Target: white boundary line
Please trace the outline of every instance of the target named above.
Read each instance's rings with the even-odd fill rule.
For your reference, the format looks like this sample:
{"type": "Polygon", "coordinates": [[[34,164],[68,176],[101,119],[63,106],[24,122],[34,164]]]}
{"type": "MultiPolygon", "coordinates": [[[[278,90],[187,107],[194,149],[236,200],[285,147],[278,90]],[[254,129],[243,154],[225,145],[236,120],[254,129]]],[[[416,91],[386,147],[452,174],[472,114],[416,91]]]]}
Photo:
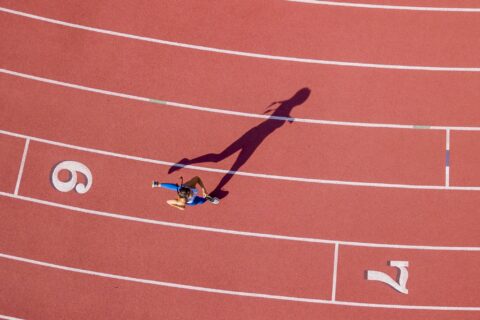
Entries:
{"type": "Polygon", "coordinates": [[[338,259],[339,244],[337,243],[339,242],[335,243],[334,256],[333,278],[332,285],[332,296],[331,300],[334,301],[336,301],[336,296],[337,278],[338,259]]]}
{"type": "Polygon", "coordinates": [[[239,51],[216,48],[182,43],[164,40],[124,33],[77,24],[49,18],[10,9],[4,7],[0,7],[0,12],[3,12],[24,17],[67,27],[120,37],[160,44],[185,48],[231,55],[282,61],[341,66],[348,67],[355,67],[402,70],[433,71],[464,72],[480,72],[480,67],[446,67],[424,66],[384,64],[350,62],[303,58],[263,54],[239,51]]]}
{"type": "Polygon", "coordinates": [[[91,92],[112,96],[145,102],[150,102],[151,99],[146,98],[132,95],[115,92],[93,88],[69,83],[50,79],[36,76],[6,69],[0,68],[0,73],[8,74],[10,75],[28,79],[50,84],[81,90],[91,92]]]}
{"type": "Polygon", "coordinates": [[[0,314],[0,319],[11,320],[25,320],[23,319],[17,318],[9,316],[1,315],[0,314]]]}
{"type": "Polygon", "coordinates": [[[29,145],[30,139],[27,138],[25,142],[25,145],[22,157],[18,175],[14,193],[16,195],[18,195],[19,188],[20,186],[21,180],[23,173],[25,163],[29,145]]]}
{"type": "Polygon", "coordinates": [[[131,277],[71,267],[20,257],[2,253],[0,253],[0,258],[12,260],[35,265],[72,272],[113,279],[139,283],[180,289],[196,291],[247,297],[268,299],[301,302],[308,303],[340,305],[358,307],[381,308],[403,309],[424,310],[453,311],[480,311],[480,307],[464,307],[442,306],[399,305],[387,304],[366,303],[354,302],[334,301],[310,298],[305,298],[267,294],[227,290],[182,284],[146,279],[131,277]]]}
{"type": "Polygon", "coordinates": [[[480,12],[480,8],[460,8],[438,7],[432,7],[410,6],[389,5],[367,4],[358,3],[342,2],[332,1],[310,0],[286,0],[292,2],[297,2],[313,4],[321,5],[334,6],[346,7],[363,8],[374,9],[397,10],[420,11],[452,12],[480,12]]]}
{"type": "Polygon", "coordinates": [[[364,187],[396,188],[401,189],[434,190],[478,191],[480,191],[480,187],[464,186],[451,186],[447,187],[443,185],[423,185],[401,184],[381,183],[333,180],[309,178],[276,175],[257,173],[253,173],[242,171],[235,171],[190,165],[185,165],[159,160],[152,159],[106,151],[97,149],[78,146],[74,145],[35,137],[11,132],[0,129],[0,134],[27,139],[38,142],[61,147],[92,153],[119,158],[132,160],[160,165],[173,166],[195,170],[218,173],[267,179],[299,182],[321,184],[343,185],[347,186],[364,187]]]}
{"type": "Polygon", "coordinates": [[[5,69],[0,68],[0,73],[2,73],[27,79],[74,89],[91,92],[128,99],[133,100],[181,108],[199,111],[254,118],[278,120],[283,121],[292,121],[302,123],[307,123],[323,125],[350,126],[355,127],[378,128],[401,129],[428,130],[441,130],[464,131],[480,131],[480,127],[456,126],[413,125],[374,123],[339,121],[315,119],[297,118],[284,117],[234,111],[229,110],[198,106],[149,98],[105,90],[64,82],[5,69]]]}
{"type": "Polygon", "coordinates": [[[301,242],[360,247],[400,249],[419,250],[444,251],[457,251],[480,252],[480,247],[465,247],[443,246],[409,245],[397,244],[389,244],[371,243],[348,241],[320,239],[316,238],[299,237],[271,234],[233,230],[201,226],[176,223],[165,221],[142,218],[126,215],[84,208],[38,199],[26,196],[16,195],[9,193],[0,191],[0,196],[11,198],[34,203],[68,210],[82,213],[92,215],[136,222],[169,227],[208,232],[241,236],[301,242]]]}

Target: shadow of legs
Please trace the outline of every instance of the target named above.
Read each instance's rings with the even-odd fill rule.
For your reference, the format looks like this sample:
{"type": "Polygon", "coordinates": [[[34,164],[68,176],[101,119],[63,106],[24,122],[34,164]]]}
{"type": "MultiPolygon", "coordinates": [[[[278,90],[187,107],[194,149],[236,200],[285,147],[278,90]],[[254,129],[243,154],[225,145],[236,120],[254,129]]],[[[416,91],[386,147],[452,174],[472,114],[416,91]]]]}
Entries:
{"type": "Polygon", "coordinates": [[[168,173],[170,174],[179,170],[185,166],[187,165],[200,163],[207,162],[218,162],[224,158],[220,156],[222,155],[220,154],[210,153],[198,157],[193,159],[184,158],[169,168],[168,173]]]}
{"type": "Polygon", "coordinates": [[[221,161],[234,153],[239,150],[242,146],[242,140],[238,139],[220,153],[209,153],[192,159],[184,158],[174,165],[169,168],[168,173],[170,174],[181,169],[186,165],[201,163],[208,162],[214,162],[216,163],[221,161]]]}
{"type": "Polygon", "coordinates": [[[222,189],[233,177],[238,170],[244,165],[251,156],[255,149],[243,149],[240,153],[232,166],[229,171],[231,172],[225,174],[215,189],[210,193],[214,196],[221,199],[227,196],[229,192],[222,189]]]}

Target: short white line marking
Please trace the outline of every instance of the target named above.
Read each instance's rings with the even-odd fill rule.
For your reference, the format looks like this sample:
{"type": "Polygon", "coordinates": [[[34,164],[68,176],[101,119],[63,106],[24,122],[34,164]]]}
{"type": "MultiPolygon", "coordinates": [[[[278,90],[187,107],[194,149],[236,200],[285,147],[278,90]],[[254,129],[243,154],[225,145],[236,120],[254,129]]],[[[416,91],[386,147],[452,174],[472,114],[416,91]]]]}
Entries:
{"type": "Polygon", "coordinates": [[[113,279],[166,287],[181,289],[204,292],[256,298],[301,302],[310,303],[339,305],[360,307],[381,308],[404,309],[427,310],[452,311],[480,311],[480,307],[435,306],[403,305],[365,303],[334,301],[310,298],[305,298],[267,294],[227,290],[182,284],[139,278],[106,273],[90,270],[70,267],[26,258],[0,253],[0,258],[12,260],[35,265],[72,272],[113,279]]]}
{"type": "Polygon", "coordinates": [[[428,11],[451,12],[480,12],[480,8],[460,8],[438,7],[432,7],[410,6],[387,5],[369,4],[356,3],[344,2],[330,1],[312,0],[286,0],[292,2],[298,2],[314,4],[320,5],[335,6],[347,7],[362,8],[375,9],[398,10],[421,11],[428,11]]]}
{"type": "Polygon", "coordinates": [[[68,210],[87,214],[117,219],[162,226],[201,231],[233,235],[291,241],[326,244],[363,247],[400,249],[421,250],[450,251],[480,251],[480,247],[466,247],[444,246],[406,245],[400,244],[384,244],[346,241],[332,240],[313,238],[289,236],[261,233],[240,231],[227,229],[199,226],[142,218],[120,214],[113,213],[83,208],[68,205],[35,198],[8,193],[0,191],[0,196],[16,199],[39,204],[68,210]]]}
{"type": "Polygon", "coordinates": [[[450,129],[446,129],[446,150],[450,150],[450,129]]]}
{"type": "Polygon", "coordinates": [[[366,182],[346,181],[308,178],[274,175],[258,173],[253,173],[241,171],[235,171],[190,165],[181,165],[171,162],[140,157],[111,152],[92,148],[83,147],[25,135],[6,131],[0,129],[0,134],[24,138],[51,145],[98,154],[119,158],[167,166],[175,166],[195,170],[228,174],[276,180],[303,182],[307,183],[324,184],[342,185],[360,187],[372,187],[391,188],[408,189],[431,190],[446,190],[469,191],[480,191],[480,187],[460,186],[445,187],[444,185],[423,185],[401,184],[366,182]]]}
{"type": "Polygon", "coordinates": [[[273,60],[294,62],[329,65],[352,67],[374,68],[383,69],[410,70],[433,71],[466,72],[480,72],[480,67],[447,67],[425,66],[400,65],[351,62],[302,58],[254,53],[239,51],[222,49],[163,40],[113,31],[76,24],[49,18],[1,7],[0,11],[36,20],[78,29],[131,39],[160,44],[211,52],[240,56],[273,60]]]}
{"type": "Polygon", "coordinates": [[[2,73],[45,83],[91,92],[113,96],[150,103],[157,103],[163,105],[199,111],[254,118],[267,119],[286,121],[288,120],[301,123],[308,123],[324,125],[351,126],[356,127],[379,128],[402,129],[427,130],[446,130],[471,131],[480,131],[480,127],[456,126],[405,125],[399,124],[369,123],[312,119],[271,116],[260,114],[250,113],[198,106],[168,101],[161,101],[155,99],[120,93],[74,84],[50,79],[0,68],[0,73],[2,73]]]}
{"type": "Polygon", "coordinates": [[[17,195],[18,195],[18,193],[22,177],[27,154],[30,140],[28,137],[25,142],[25,145],[22,157],[18,175],[15,189],[14,194],[17,195]]]}
{"type": "Polygon", "coordinates": [[[450,168],[451,167],[447,166],[445,168],[445,186],[448,188],[450,184],[450,168]]]}
{"type": "Polygon", "coordinates": [[[336,296],[337,278],[338,258],[339,244],[340,243],[337,243],[339,242],[335,243],[334,260],[333,274],[332,291],[332,301],[334,301],[336,300],[336,296]]]}

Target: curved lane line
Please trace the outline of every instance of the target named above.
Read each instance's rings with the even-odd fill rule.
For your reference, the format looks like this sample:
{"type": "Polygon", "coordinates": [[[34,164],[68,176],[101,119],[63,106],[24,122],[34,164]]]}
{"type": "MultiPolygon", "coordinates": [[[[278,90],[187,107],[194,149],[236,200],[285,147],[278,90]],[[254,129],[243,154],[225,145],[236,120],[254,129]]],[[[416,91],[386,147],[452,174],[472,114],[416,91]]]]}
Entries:
{"type": "Polygon", "coordinates": [[[441,190],[474,191],[480,191],[480,186],[456,186],[434,185],[395,184],[389,183],[363,182],[321,179],[298,177],[246,172],[244,171],[235,171],[190,165],[184,165],[166,161],[140,157],[117,153],[93,148],[83,147],[65,143],[50,140],[2,130],[0,130],[0,134],[17,137],[51,145],[82,151],[109,156],[149,163],[168,166],[172,166],[208,172],[213,172],[240,176],[244,176],[276,180],[292,181],[310,183],[323,184],[344,185],[362,187],[372,187],[391,188],[410,189],[441,190]]]}
{"type": "Polygon", "coordinates": [[[0,7],[0,12],[3,12],[41,21],[63,26],[120,37],[154,43],[179,47],[204,51],[240,56],[273,60],[317,64],[351,67],[376,68],[383,69],[411,70],[432,71],[465,72],[480,72],[480,67],[446,67],[424,66],[367,63],[314,59],[272,55],[248,52],[231,50],[195,45],[164,40],[130,34],[76,24],[31,14],[2,7],[0,7]]]}
{"type": "Polygon", "coordinates": [[[292,2],[297,2],[313,4],[321,5],[334,6],[346,7],[363,8],[374,9],[397,10],[420,11],[452,12],[480,12],[480,8],[465,8],[433,7],[411,6],[390,5],[368,4],[357,3],[343,2],[332,1],[312,0],[286,0],[292,2]]]}
{"type": "Polygon", "coordinates": [[[337,301],[309,298],[305,298],[248,292],[236,291],[197,286],[174,283],[119,275],[65,266],[36,260],[26,258],[7,254],[0,253],[0,258],[61,270],[66,271],[95,276],[119,280],[166,287],[195,291],[246,297],[269,299],[277,300],[290,301],[309,303],[338,305],[358,307],[383,308],[402,309],[427,310],[450,311],[480,311],[480,307],[429,306],[413,305],[399,305],[387,304],[365,303],[342,301],[337,301]]]}
{"type": "Polygon", "coordinates": [[[468,131],[480,131],[480,127],[456,126],[415,125],[375,123],[341,121],[314,119],[273,116],[222,109],[198,106],[176,102],[167,101],[121,93],[95,88],[60,81],[32,75],[6,69],[0,68],[0,73],[8,74],[14,76],[59,86],[71,88],[84,91],[91,92],[133,100],[193,110],[199,111],[254,118],[267,119],[285,121],[292,121],[300,123],[307,123],[325,125],[361,127],[374,128],[408,129],[437,130],[468,131]]]}
{"type": "Polygon", "coordinates": [[[10,316],[0,315],[0,319],[11,320],[23,320],[23,319],[12,317],[10,316]]]}
{"type": "Polygon", "coordinates": [[[117,219],[176,228],[225,234],[241,236],[291,241],[314,243],[361,247],[419,250],[442,251],[459,251],[480,252],[480,247],[437,246],[414,245],[373,243],[349,241],[321,239],[317,238],[300,237],[272,234],[242,231],[193,225],[184,224],[165,221],[142,218],[126,215],[84,208],[38,199],[26,196],[17,195],[0,191],[0,196],[11,198],[34,203],[68,210],[87,214],[117,219]]]}

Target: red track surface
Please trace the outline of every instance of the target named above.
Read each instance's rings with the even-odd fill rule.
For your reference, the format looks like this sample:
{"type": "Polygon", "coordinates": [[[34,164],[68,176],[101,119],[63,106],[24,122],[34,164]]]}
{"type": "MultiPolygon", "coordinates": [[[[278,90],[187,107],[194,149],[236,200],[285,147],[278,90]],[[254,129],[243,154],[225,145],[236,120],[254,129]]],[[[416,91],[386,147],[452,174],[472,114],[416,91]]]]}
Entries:
{"type": "MultiPolygon", "coordinates": [[[[186,169],[168,176],[168,166],[154,161],[174,162],[222,150],[251,129],[269,120],[183,109],[157,103],[137,101],[37,81],[1,73],[0,138],[0,315],[29,319],[322,319],[479,319],[479,191],[411,189],[420,185],[445,187],[446,139],[450,145],[449,187],[480,187],[478,131],[448,131],[285,123],[264,139],[240,171],[256,174],[401,185],[393,188],[302,182],[236,175],[224,188],[230,192],[217,207],[207,204],[180,212],[164,204],[173,194],[150,187],[151,180],[173,181],[182,176],[200,175],[211,190],[224,174],[204,171],[210,168],[229,170],[238,153],[218,163],[198,163],[203,169],[186,169]],[[93,172],[93,187],[85,194],[57,192],[50,183],[53,166],[66,159],[81,162],[93,172]],[[389,260],[409,261],[408,295],[401,294],[385,284],[364,279],[365,270],[383,271],[394,279],[396,270],[386,264],[389,260]],[[230,292],[209,292],[178,288],[180,284],[230,292]],[[159,282],[166,282],[178,287],[166,287],[159,282]],[[137,283],[142,278],[152,283],[137,283]]],[[[66,27],[1,12],[1,68],[54,80],[153,99],[259,114],[273,101],[289,99],[300,88],[309,87],[312,93],[305,103],[293,109],[291,116],[300,118],[416,125],[478,126],[480,72],[419,71],[347,67],[279,61],[208,52],[129,39],[66,27]]],[[[259,1],[172,2],[153,5],[149,2],[113,1],[68,3],[49,1],[4,1],[2,6],[68,22],[171,41],[239,51],[307,58],[383,64],[449,67],[478,67],[480,13],[416,12],[324,6],[273,0],[259,1]]],[[[443,7],[475,7],[472,1],[452,1],[443,7]]],[[[401,5],[434,6],[434,1],[404,1],[401,5]]]]}
{"type": "MultiPolygon", "coordinates": [[[[270,1],[242,0],[224,1],[218,0],[194,3],[190,1],[168,1],[152,6],[148,0],[136,1],[132,0],[122,1],[108,0],[100,3],[80,2],[66,7],[61,0],[48,1],[6,1],[8,7],[85,25],[168,40],[235,50],[299,57],[395,64],[461,66],[478,66],[480,45],[477,40],[480,35],[480,23],[477,13],[465,13],[461,14],[372,10],[357,10],[350,8],[320,6],[282,1],[270,1]],[[455,27],[445,29],[446,25],[455,27]]],[[[463,7],[461,2],[450,1],[452,6],[463,7]]],[[[472,0],[464,5],[479,7],[472,0]]],[[[420,6],[429,4],[416,1],[414,5],[420,6]]],[[[445,6],[437,2],[434,6],[445,6]]]]}
{"type": "MultiPolygon", "coordinates": [[[[261,113],[272,100],[287,99],[303,86],[311,87],[312,93],[306,103],[293,111],[296,117],[372,122],[400,123],[422,125],[475,125],[480,113],[475,102],[480,100],[480,73],[451,72],[397,71],[378,69],[315,65],[241,57],[174,47],[115,37],[58,26],[0,12],[4,43],[0,52],[5,58],[2,67],[12,70],[92,87],[151,98],[247,112],[261,113]],[[69,39],[79,39],[73,42],[69,39]]],[[[403,55],[412,56],[416,53],[409,50],[403,55]]]]}

